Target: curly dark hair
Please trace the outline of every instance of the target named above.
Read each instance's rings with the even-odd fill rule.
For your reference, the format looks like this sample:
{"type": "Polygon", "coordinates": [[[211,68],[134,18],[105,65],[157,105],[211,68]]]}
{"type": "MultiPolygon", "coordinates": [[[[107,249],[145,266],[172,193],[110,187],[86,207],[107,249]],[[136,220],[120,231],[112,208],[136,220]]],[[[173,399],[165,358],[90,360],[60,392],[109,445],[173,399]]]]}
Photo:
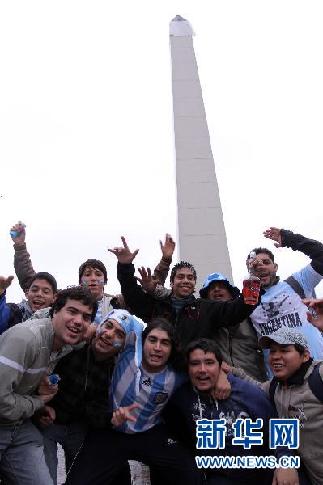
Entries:
{"type": "Polygon", "coordinates": [[[173,282],[176,275],[177,271],[183,268],[187,268],[191,270],[196,281],[197,277],[196,271],[194,267],[191,263],[184,261],[182,261],[174,265],[171,271],[170,278],[170,280],[171,284],[173,282]]]}
{"type": "Polygon", "coordinates": [[[98,306],[97,302],[88,289],[81,286],[76,286],[61,290],[57,293],[57,297],[52,306],[50,312],[50,316],[53,317],[53,315],[64,307],[68,299],[79,301],[92,309],[91,322],[93,322],[95,318],[97,311],[98,306]]]}

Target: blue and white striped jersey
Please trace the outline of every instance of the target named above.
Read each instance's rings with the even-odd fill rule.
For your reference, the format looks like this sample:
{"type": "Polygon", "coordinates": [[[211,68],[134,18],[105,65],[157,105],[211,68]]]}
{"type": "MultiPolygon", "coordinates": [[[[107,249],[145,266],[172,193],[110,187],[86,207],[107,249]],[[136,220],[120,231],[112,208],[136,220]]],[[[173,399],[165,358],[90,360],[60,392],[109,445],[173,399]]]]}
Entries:
{"type": "MultiPolygon", "coordinates": [[[[128,340],[128,346],[120,355],[113,373],[111,387],[112,401],[114,410],[120,407],[128,406],[134,403],[138,403],[139,407],[132,412],[133,416],[137,418],[135,422],[126,421],[118,430],[127,433],[133,433],[146,431],[161,422],[160,414],[169,399],[174,392],[186,379],[185,374],[176,373],[170,366],[166,366],[161,372],[155,373],[149,373],[143,369],[142,364],[138,364],[141,358],[137,359],[135,353],[135,345],[130,345],[128,340]]],[[[135,340],[135,336],[133,334],[133,344],[135,340]]]]}

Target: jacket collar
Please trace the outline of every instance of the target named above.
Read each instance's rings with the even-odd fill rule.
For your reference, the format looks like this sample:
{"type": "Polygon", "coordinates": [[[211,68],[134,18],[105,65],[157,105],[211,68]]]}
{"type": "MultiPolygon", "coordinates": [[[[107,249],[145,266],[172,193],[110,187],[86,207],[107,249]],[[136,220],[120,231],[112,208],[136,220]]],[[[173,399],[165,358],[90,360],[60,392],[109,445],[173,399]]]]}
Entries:
{"type": "Polygon", "coordinates": [[[293,386],[291,385],[297,386],[301,386],[304,382],[305,377],[307,373],[313,362],[313,358],[310,358],[309,361],[303,363],[300,367],[292,376],[288,378],[286,382],[284,382],[280,380],[275,377],[273,379],[277,380],[282,385],[286,383],[289,386],[293,386]]]}
{"type": "Polygon", "coordinates": [[[262,294],[266,292],[269,289],[274,286],[280,281],[280,277],[278,276],[276,276],[274,282],[272,283],[273,284],[267,287],[263,287],[265,288],[261,287],[261,288],[263,291],[263,293],[262,294]]]}

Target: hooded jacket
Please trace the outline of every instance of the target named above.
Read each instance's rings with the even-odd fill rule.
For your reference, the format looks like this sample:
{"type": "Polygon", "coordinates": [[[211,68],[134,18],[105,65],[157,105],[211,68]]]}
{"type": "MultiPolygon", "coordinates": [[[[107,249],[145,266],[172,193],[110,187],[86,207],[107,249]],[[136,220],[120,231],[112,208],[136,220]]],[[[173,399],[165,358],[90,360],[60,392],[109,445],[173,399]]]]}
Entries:
{"type": "MultiPolygon", "coordinates": [[[[279,418],[296,418],[300,420],[300,445],[297,454],[299,454],[313,485],[322,485],[323,481],[323,459],[322,438],[323,416],[323,404],[313,393],[310,388],[308,381],[309,376],[313,371],[316,361],[309,366],[303,366],[292,378],[287,385],[281,383],[275,388],[274,400],[279,418]]],[[[269,395],[270,381],[261,384],[256,382],[248,376],[240,369],[233,369],[233,373],[238,376],[249,381],[257,384],[269,395]]],[[[323,366],[321,363],[319,373],[323,381],[323,366]]]]}
{"type": "MultiPolygon", "coordinates": [[[[230,456],[253,455],[268,455],[268,420],[275,415],[274,409],[265,393],[260,389],[230,374],[228,378],[231,385],[231,393],[229,399],[218,401],[214,400],[209,393],[200,393],[188,382],[181,386],[170,399],[163,414],[166,423],[176,438],[199,454],[211,456],[217,455],[230,456]],[[226,426],[225,449],[196,450],[196,421],[200,419],[222,419],[226,419],[226,426]],[[250,418],[254,420],[262,417],[264,424],[263,429],[264,433],[263,446],[255,446],[248,450],[236,445],[232,445],[233,431],[233,423],[240,418],[250,418]]],[[[245,480],[254,484],[253,480],[260,477],[259,470],[228,469],[221,469],[221,474],[245,480]]]]}

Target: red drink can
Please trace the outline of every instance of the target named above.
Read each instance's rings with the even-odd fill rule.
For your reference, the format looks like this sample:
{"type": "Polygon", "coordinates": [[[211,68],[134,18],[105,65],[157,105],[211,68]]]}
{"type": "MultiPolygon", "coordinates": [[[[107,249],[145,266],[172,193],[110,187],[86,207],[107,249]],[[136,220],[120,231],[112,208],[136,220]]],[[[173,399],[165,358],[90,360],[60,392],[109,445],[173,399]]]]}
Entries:
{"type": "Polygon", "coordinates": [[[255,304],[257,303],[260,291],[260,280],[258,277],[254,276],[250,276],[246,278],[245,278],[243,282],[243,288],[242,292],[244,299],[245,303],[250,304],[255,304]]]}

